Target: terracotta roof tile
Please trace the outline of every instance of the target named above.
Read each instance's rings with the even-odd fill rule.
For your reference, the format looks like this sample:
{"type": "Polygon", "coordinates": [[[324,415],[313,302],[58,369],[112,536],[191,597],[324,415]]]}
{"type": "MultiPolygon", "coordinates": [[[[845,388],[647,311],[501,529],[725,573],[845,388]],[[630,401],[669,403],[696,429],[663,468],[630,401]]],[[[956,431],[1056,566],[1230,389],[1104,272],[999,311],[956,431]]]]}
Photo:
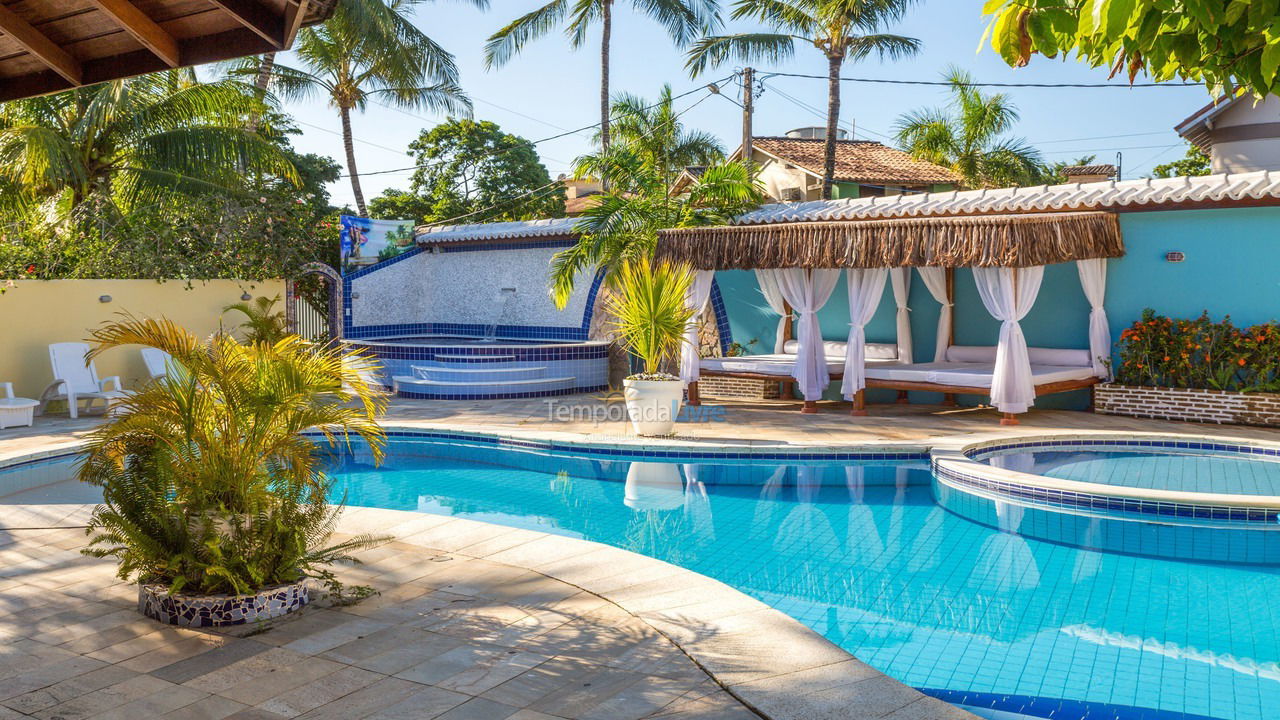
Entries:
{"type": "MultiPolygon", "coordinates": [[[[839,140],[836,147],[836,163],[835,180],[845,182],[882,183],[888,185],[910,185],[958,183],[961,178],[950,169],[928,162],[915,159],[905,152],[871,141],[839,140]]],[[[757,137],[752,140],[754,147],[819,176],[823,173],[824,140],[777,137],[757,137]]]]}

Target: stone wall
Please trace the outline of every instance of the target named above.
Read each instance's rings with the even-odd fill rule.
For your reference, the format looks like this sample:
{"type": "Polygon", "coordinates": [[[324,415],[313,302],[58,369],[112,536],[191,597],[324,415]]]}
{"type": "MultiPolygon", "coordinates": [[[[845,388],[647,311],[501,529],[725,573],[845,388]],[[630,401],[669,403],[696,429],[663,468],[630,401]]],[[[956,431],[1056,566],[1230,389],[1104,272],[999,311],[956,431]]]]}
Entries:
{"type": "Polygon", "coordinates": [[[1103,384],[1095,387],[1095,413],[1161,419],[1230,424],[1280,426],[1280,394],[1266,393],[1246,393],[1201,389],[1163,388],[1103,384]]]}

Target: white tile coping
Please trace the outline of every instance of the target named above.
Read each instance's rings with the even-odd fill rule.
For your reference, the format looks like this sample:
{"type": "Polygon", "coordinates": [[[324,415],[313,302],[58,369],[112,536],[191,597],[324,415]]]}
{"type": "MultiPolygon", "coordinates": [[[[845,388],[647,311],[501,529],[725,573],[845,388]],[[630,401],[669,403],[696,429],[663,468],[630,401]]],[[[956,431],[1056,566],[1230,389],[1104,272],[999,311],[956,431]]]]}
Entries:
{"type": "MultiPolygon", "coordinates": [[[[930,451],[931,462],[938,467],[991,480],[1011,483],[1035,488],[1170,503],[1248,508],[1280,509],[1280,496],[1215,493],[1165,490],[1060,479],[997,467],[972,459],[970,455],[989,447],[1021,443],[1042,443],[1066,441],[1136,441],[1208,442],[1280,450],[1280,442],[1275,442],[1226,436],[1212,436],[1166,433],[1116,432],[1109,433],[1067,433],[991,438],[954,447],[935,446],[930,451]]],[[[973,492],[966,487],[964,492],[973,492]]]]}

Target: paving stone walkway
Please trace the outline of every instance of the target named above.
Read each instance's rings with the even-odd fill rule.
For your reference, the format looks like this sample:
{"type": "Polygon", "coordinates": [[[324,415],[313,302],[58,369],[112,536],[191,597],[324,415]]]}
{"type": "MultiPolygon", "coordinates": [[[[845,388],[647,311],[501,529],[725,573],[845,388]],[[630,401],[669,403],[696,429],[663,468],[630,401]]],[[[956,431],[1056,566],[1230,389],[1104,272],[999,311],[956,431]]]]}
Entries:
{"type": "Polygon", "coordinates": [[[140,718],[270,720],[281,718],[349,720],[353,718],[471,720],[622,720],[632,718],[759,720],[663,635],[613,603],[560,581],[510,565],[393,542],[362,553],[365,565],[343,570],[346,579],[378,588],[381,594],[345,608],[314,604],[292,618],[259,631],[243,628],[233,635],[163,626],[136,614],[136,587],[115,579],[113,562],[82,557],[83,530],[59,529],[0,531],[0,720],[31,716],[45,720],[135,720],[140,718]]]}

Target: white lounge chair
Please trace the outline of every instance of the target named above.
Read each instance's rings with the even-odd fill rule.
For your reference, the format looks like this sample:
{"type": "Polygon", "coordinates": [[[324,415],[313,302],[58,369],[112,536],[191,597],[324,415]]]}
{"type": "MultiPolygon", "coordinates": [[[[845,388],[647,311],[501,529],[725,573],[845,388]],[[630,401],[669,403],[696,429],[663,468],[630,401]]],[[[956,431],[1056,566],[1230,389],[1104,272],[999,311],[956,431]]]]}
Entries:
{"type": "Polygon", "coordinates": [[[67,400],[70,418],[78,418],[78,403],[82,400],[87,401],[86,412],[91,410],[96,401],[103,402],[103,412],[109,411],[112,403],[129,396],[128,392],[124,391],[119,376],[115,376],[99,379],[94,362],[85,360],[90,348],[86,342],[53,343],[49,347],[51,367],[54,379],[41,395],[38,414],[42,414],[50,401],[67,400]]]}
{"type": "Polygon", "coordinates": [[[166,351],[156,348],[150,347],[143,347],[141,351],[142,358],[149,374],[152,380],[157,380],[166,377],[170,374],[170,368],[172,367],[173,359],[166,351]]]}

